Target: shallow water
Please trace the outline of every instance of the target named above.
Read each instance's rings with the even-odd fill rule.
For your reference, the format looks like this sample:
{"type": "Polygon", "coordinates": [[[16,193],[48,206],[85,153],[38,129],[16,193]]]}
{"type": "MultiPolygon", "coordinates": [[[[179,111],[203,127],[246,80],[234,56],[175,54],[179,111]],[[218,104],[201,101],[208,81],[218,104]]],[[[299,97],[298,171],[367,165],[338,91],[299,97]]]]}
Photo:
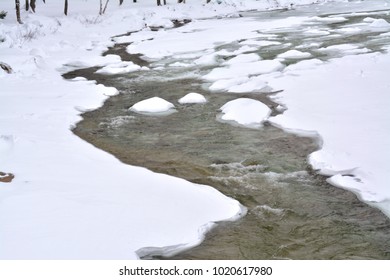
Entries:
{"type": "MultiPolygon", "coordinates": [[[[65,74],[66,78],[81,76],[118,88],[120,95],[112,97],[100,109],[83,114],[83,119],[73,131],[76,135],[113,154],[125,163],[146,167],[154,171],[180,177],[196,183],[211,185],[227,195],[238,200],[249,209],[246,217],[234,222],[222,222],[209,233],[202,245],[172,257],[181,259],[390,259],[390,221],[379,211],[361,202],[351,193],[327,184],[324,177],[315,174],[306,163],[307,156],[318,148],[317,139],[297,136],[285,132],[266,123],[259,129],[251,129],[218,121],[219,108],[227,102],[240,97],[248,97],[262,101],[273,109],[273,115],[278,113],[275,109],[278,104],[272,101],[272,93],[251,93],[239,94],[208,92],[206,83],[198,78],[209,71],[210,67],[167,68],[160,70],[156,67],[175,62],[172,58],[152,63],[151,70],[122,75],[108,76],[94,74],[96,68],[84,69],[65,74]],[[128,110],[134,103],[155,96],[159,96],[175,104],[177,112],[164,116],[141,115],[128,110]],[[202,93],[209,101],[205,104],[181,105],[176,101],[189,92],[202,93]]],[[[329,45],[343,43],[357,43],[373,51],[379,51],[383,45],[383,41],[377,40],[378,31],[354,36],[347,39],[343,37],[329,41],[329,45]]],[[[322,40],[290,30],[273,30],[280,40],[298,46],[307,41],[322,40]]],[[[290,48],[275,46],[257,50],[261,57],[271,59],[290,48]]],[[[315,48],[309,50],[316,57],[324,60],[342,55],[338,53],[329,54],[317,53],[315,48]]],[[[336,29],[361,20],[352,15],[348,22],[333,24],[327,28],[336,29]]],[[[237,41],[216,48],[238,49],[237,41]]],[[[276,12],[267,12],[267,16],[282,16],[276,12]]],[[[161,258],[161,256],[148,255],[143,258],[161,258]]],[[[290,65],[300,60],[289,60],[290,65]]],[[[244,14],[256,18],[257,14],[244,14]]],[[[259,15],[264,21],[264,13],[259,15]]]]}

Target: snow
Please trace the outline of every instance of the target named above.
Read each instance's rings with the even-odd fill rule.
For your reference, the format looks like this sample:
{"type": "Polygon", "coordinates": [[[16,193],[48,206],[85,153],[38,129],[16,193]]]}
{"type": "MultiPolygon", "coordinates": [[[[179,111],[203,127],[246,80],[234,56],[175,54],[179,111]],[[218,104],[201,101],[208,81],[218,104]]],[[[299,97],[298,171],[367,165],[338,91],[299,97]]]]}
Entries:
{"type": "Polygon", "coordinates": [[[324,35],[329,35],[330,33],[329,31],[325,30],[311,29],[307,29],[309,30],[304,31],[304,33],[312,36],[313,35],[323,36],[324,35]]]}
{"type": "MultiPolygon", "coordinates": [[[[38,2],[36,15],[22,10],[23,25],[15,24],[14,6],[12,2],[2,3],[0,8],[9,11],[6,19],[0,21],[0,60],[14,68],[14,74],[6,74],[0,71],[0,154],[1,172],[10,173],[16,175],[11,183],[1,183],[0,194],[0,240],[1,244],[0,259],[137,259],[143,247],[154,248],[164,254],[170,254],[199,244],[207,231],[218,221],[238,218],[245,211],[238,202],[223,195],[211,187],[198,185],[179,179],[151,172],[145,169],[125,165],[112,156],[79,139],[70,130],[81,119],[80,112],[99,108],[107,97],[119,93],[116,89],[78,78],[66,82],[60,74],[79,67],[102,66],[110,74],[133,65],[121,61],[118,56],[100,56],[113,42],[109,37],[144,28],[144,18],[155,16],[151,11],[156,10],[154,1],[142,1],[135,10],[132,1],[125,1],[121,8],[110,4],[106,16],[98,17],[91,5],[96,6],[94,1],[79,1],[70,6],[69,17],[62,16],[62,3],[55,1],[47,1],[46,5],[38,2]]],[[[162,18],[167,15],[162,11],[162,18]]]]}
{"type": "Polygon", "coordinates": [[[230,79],[238,77],[246,77],[244,76],[263,74],[274,72],[283,69],[284,65],[277,60],[263,60],[254,62],[237,63],[233,64],[229,67],[223,67],[215,68],[209,73],[202,78],[212,81],[215,81],[221,79],[230,79]]]}
{"type": "Polygon", "coordinates": [[[283,53],[278,55],[278,58],[290,59],[294,59],[307,58],[312,56],[311,54],[307,52],[303,52],[296,50],[289,50],[283,53]]]}
{"type": "Polygon", "coordinates": [[[364,53],[370,51],[366,48],[359,48],[359,46],[358,45],[348,44],[342,44],[338,45],[334,45],[327,47],[323,48],[319,48],[318,51],[327,53],[336,52],[340,52],[346,54],[357,54],[364,53]]]}
{"type": "Polygon", "coordinates": [[[284,70],[284,72],[300,70],[310,69],[314,69],[319,65],[323,63],[321,60],[317,59],[311,59],[307,60],[299,61],[298,63],[287,66],[284,70]]]}
{"type": "Polygon", "coordinates": [[[228,102],[219,109],[223,112],[220,119],[224,121],[233,121],[241,125],[251,128],[260,128],[265,120],[270,116],[271,110],[266,105],[259,101],[253,99],[247,98],[239,98],[228,102]]]}
{"type": "Polygon", "coordinates": [[[106,74],[111,75],[128,73],[136,71],[141,69],[141,67],[140,66],[135,64],[132,62],[118,62],[120,63],[111,64],[107,65],[100,69],[95,72],[101,74],[106,74]]]}
{"type": "Polygon", "coordinates": [[[282,44],[280,42],[264,40],[246,40],[242,42],[239,43],[241,44],[255,46],[261,47],[265,47],[274,45],[278,45],[282,44]]]}
{"type": "Polygon", "coordinates": [[[139,102],[133,105],[129,110],[140,113],[162,113],[170,111],[175,107],[173,104],[159,97],[153,97],[139,102]]]}
{"type": "Polygon", "coordinates": [[[260,75],[258,76],[253,76],[248,79],[248,81],[234,85],[228,87],[228,92],[239,93],[250,92],[259,91],[264,92],[268,92],[269,88],[267,83],[264,78],[260,75]]]}
{"type": "Polygon", "coordinates": [[[189,93],[177,101],[181,104],[205,103],[207,102],[206,98],[202,95],[198,93],[192,93],[194,92],[190,93],[189,93]]]}
{"type": "Polygon", "coordinates": [[[118,94],[119,94],[119,92],[116,88],[112,87],[107,87],[101,84],[97,84],[96,87],[97,92],[103,95],[108,96],[114,96],[118,94]]]}
{"type": "MultiPolygon", "coordinates": [[[[210,89],[238,92],[272,89],[283,90],[274,97],[283,113],[271,118],[268,106],[254,99],[239,98],[222,105],[220,120],[258,129],[265,120],[288,131],[318,136],[322,148],[309,156],[310,163],[319,173],[329,175],[329,183],[351,190],[363,200],[390,215],[389,160],[389,81],[390,51],[356,55],[369,50],[355,44],[343,44],[321,48],[320,52],[338,52],[349,55],[324,62],[312,58],[286,67],[277,59],[264,61],[249,52],[286,42],[270,34],[264,41],[258,33],[300,28],[316,35],[325,35],[326,29],[321,32],[304,29],[313,24],[343,23],[347,17],[310,17],[302,16],[256,21],[237,17],[233,28],[226,28],[231,21],[223,17],[241,10],[273,7],[276,1],[224,1],[220,4],[203,5],[202,1],[188,0],[186,5],[171,4],[165,7],[155,7],[155,1],[125,1],[122,7],[110,2],[106,15],[98,16],[96,0],[72,1],[68,17],[62,15],[62,1],[38,2],[36,14],[22,10],[23,25],[16,25],[13,1],[2,1],[0,9],[8,11],[7,17],[0,21],[0,59],[14,68],[12,75],[0,70],[0,172],[15,174],[12,183],[2,183],[0,187],[0,259],[135,259],[145,254],[156,252],[167,255],[195,246],[203,240],[205,233],[219,221],[239,218],[245,211],[239,203],[212,188],[124,164],[109,154],[77,138],[70,130],[81,120],[80,113],[98,108],[110,96],[118,94],[116,89],[78,78],[66,82],[60,75],[76,68],[101,66],[100,73],[115,74],[143,70],[136,65],[121,60],[117,55],[100,55],[116,42],[131,43],[128,48],[129,53],[142,53],[148,58],[191,56],[195,65],[217,65],[219,56],[238,56],[203,75],[205,82],[211,83],[210,89]],[[151,31],[150,26],[172,27],[170,19],[193,18],[193,23],[178,29],[151,31]],[[216,48],[232,42],[242,46],[236,50],[216,48]],[[112,37],[116,35],[139,30],[134,36],[112,37]],[[209,18],[218,15],[222,18],[215,20],[209,18]]],[[[360,33],[368,28],[378,31],[389,29],[387,20],[364,20],[362,24],[336,30],[340,35],[360,33]]],[[[154,98],[135,104],[137,112],[165,112],[173,109],[173,103],[154,98]]],[[[280,1],[281,6],[288,7],[290,3],[309,4],[312,0],[280,1]]],[[[359,5],[371,5],[379,11],[384,3],[376,0],[359,5]]],[[[377,37],[387,39],[388,32],[377,37]]]]}
{"type": "Polygon", "coordinates": [[[232,65],[238,63],[244,63],[253,62],[257,61],[261,59],[259,55],[254,53],[249,53],[251,54],[242,54],[238,55],[233,58],[232,58],[225,63],[227,65],[232,65]]]}
{"type": "Polygon", "coordinates": [[[390,28],[390,23],[389,23],[384,19],[376,19],[372,21],[369,26],[371,27],[378,28],[390,28]]]}
{"type": "Polygon", "coordinates": [[[344,17],[335,17],[337,16],[329,17],[317,17],[317,16],[309,19],[308,21],[316,21],[325,23],[329,24],[330,23],[338,23],[347,21],[348,20],[344,17]]]}
{"type": "Polygon", "coordinates": [[[277,100],[285,105],[288,109],[283,114],[268,119],[274,124],[290,131],[301,132],[315,131],[321,135],[322,142],[321,149],[311,154],[309,159],[314,169],[323,174],[331,176],[329,180],[334,185],[348,189],[354,192],[364,201],[371,203],[389,215],[390,191],[388,187],[388,181],[390,152],[387,148],[390,138],[388,127],[390,120],[387,109],[390,105],[388,96],[390,85],[385,73],[390,73],[390,54],[375,53],[371,54],[348,56],[333,60],[329,63],[319,65],[315,68],[308,68],[296,69],[294,76],[285,76],[269,83],[273,86],[284,89],[283,93],[278,94],[277,100]]]}

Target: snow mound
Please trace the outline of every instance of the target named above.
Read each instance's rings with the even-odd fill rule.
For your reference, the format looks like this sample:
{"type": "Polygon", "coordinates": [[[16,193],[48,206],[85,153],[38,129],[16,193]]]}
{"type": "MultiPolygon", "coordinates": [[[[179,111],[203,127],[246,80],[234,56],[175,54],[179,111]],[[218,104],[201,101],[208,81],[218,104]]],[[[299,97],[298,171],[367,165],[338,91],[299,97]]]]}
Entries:
{"type": "Polygon", "coordinates": [[[390,23],[389,23],[384,19],[376,19],[371,22],[370,27],[379,28],[390,28],[390,23]]]}
{"type": "Polygon", "coordinates": [[[202,95],[198,93],[192,93],[194,92],[190,93],[189,93],[177,101],[181,104],[201,103],[205,103],[207,102],[206,98],[202,95]]]}
{"type": "Polygon", "coordinates": [[[219,109],[223,112],[220,118],[223,121],[233,121],[241,125],[252,128],[257,128],[261,127],[263,122],[268,118],[271,112],[270,108],[261,102],[253,99],[247,98],[239,98],[226,103],[219,109]]]}
{"type": "Polygon", "coordinates": [[[139,102],[133,105],[129,110],[140,113],[163,113],[171,111],[175,106],[171,103],[159,97],[153,97],[139,102]]]}
{"type": "Polygon", "coordinates": [[[114,96],[120,93],[119,92],[115,87],[107,87],[102,84],[98,84],[97,87],[97,91],[102,94],[106,96],[114,96]]]}
{"type": "Polygon", "coordinates": [[[279,58],[291,59],[295,59],[306,58],[313,56],[311,54],[307,52],[303,52],[296,50],[290,50],[276,56],[279,58]]]}
{"type": "Polygon", "coordinates": [[[142,68],[138,65],[134,64],[135,63],[128,61],[130,62],[121,62],[113,64],[110,64],[96,71],[96,73],[103,74],[111,75],[122,74],[133,72],[141,69],[142,68]]]}

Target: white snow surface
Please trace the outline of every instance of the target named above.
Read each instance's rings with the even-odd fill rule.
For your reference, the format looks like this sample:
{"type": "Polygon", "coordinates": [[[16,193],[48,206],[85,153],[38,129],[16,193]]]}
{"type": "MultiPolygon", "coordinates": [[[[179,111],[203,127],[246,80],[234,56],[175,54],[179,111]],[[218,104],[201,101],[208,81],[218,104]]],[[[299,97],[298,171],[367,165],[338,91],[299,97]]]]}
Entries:
{"type": "MultiPolygon", "coordinates": [[[[101,65],[108,74],[125,69],[133,71],[132,65],[123,65],[118,56],[101,57],[100,54],[116,41],[133,43],[127,48],[130,53],[142,53],[151,58],[159,58],[213,49],[215,45],[248,39],[248,44],[235,51],[223,50],[208,53],[208,58],[197,62],[206,64],[214,63],[217,55],[238,55],[253,49],[249,41],[258,36],[258,30],[270,30],[276,28],[292,28],[311,21],[342,22],[344,17],[324,19],[295,17],[258,22],[238,17],[234,29],[226,28],[228,20],[223,17],[241,10],[274,8],[277,2],[286,7],[292,2],[298,4],[310,4],[313,0],[246,1],[232,0],[206,5],[201,1],[187,0],[185,5],[170,4],[165,7],[155,7],[155,1],[125,1],[121,8],[111,0],[106,15],[97,16],[98,2],[90,0],[74,0],[67,17],[62,15],[62,1],[38,1],[36,14],[22,10],[23,25],[16,25],[13,1],[2,1],[0,9],[8,12],[7,18],[0,20],[0,60],[13,68],[12,75],[0,70],[0,171],[15,174],[12,183],[0,183],[0,259],[137,259],[140,255],[156,251],[169,254],[200,244],[207,230],[220,220],[235,219],[244,212],[241,205],[212,188],[124,164],[112,156],[79,139],[70,131],[80,119],[80,113],[100,107],[107,97],[119,93],[116,89],[80,79],[65,81],[59,74],[75,68],[101,65]],[[172,26],[167,19],[204,18],[221,15],[220,21],[206,20],[174,30],[151,32],[149,26],[172,26]],[[116,35],[139,30],[144,30],[134,36],[112,39],[116,35]]],[[[352,190],[364,200],[372,203],[390,216],[389,160],[389,91],[390,55],[375,53],[348,56],[320,64],[315,62],[283,70],[284,65],[278,60],[240,61],[214,69],[204,79],[216,83],[223,80],[225,89],[244,85],[256,88],[269,84],[275,89],[284,89],[276,98],[287,110],[275,117],[269,117],[269,108],[256,100],[238,99],[224,105],[222,117],[246,125],[258,127],[267,118],[277,125],[294,132],[315,133],[321,137],[321,150],[310,155],[310,163],[322,173],[331,175],[330,181],[335,185],[352,190]]],[[[372,28],[387,29],[387,24],[382,21],[373,23],[372,28]]]]}
{"type": "Polygon", "coordinates": [[[169,111],[175,107],[173,104],[159,97],[153,97],[139,102],[130,107],[130,110],[133,111],[141,113],[163,113],[169,111]]]}
{"type": "Polygon", "coordinates": [[[179,103],[182,104],[190,104],[205,103],[207,102],[206,98],[201,94],[192,92],[187,94],[183,97],[178,100],[179,103]]]}
{"type": "Polygon", "coordinates": [[[313,167],[323,174],[331,176],[329,180],[332,184],[354,191],[364,201],[368,202],[381,209],[390,216],[390,190],[388,186],[390,170],[389,162],[390,158],[390,151],[387,147],[390,140],[389,126],[390,116],[387,112],[390,105],[390,82],[386,77],[390,70],[390,54],[373,53],[361,55],[347,56],[338,59],[334,59],[329,63],[318,64],[314,69],[312,66],[296,68],[293,75],[286,75],[282,78],[275,79],[269,83],[275,87],[285,89],[277,97],[277,101],[285,105],[288,109],[282,114],[268,119],[273,123],[290,131],[305,133],[315,132],[319,134],[323,143],[320,150],[311,154],[309,160],[313,167]]]}
{"type": "Polygon", "coordinates": [[[261,102],[260,101],[248,98],[239,98],[228,102],[220,108],[222,112],[221,120],[226,121],[233,121],[241,125],[251,128],[257,128],[261,127],[263,122],[268,118],[271,112],[270,108],[261,102]]]}
{"type": "MultiPolygon", "coordinates": [[[[112,156],[79,139],[70,130],[81,118],[79,113],[98,108],[108,96],[118,94],[117,90],[77,78],[72,81],[65,81],[59,74],[75,68],[99,65],[108,67],[106,72],[111,74],[117,70],[130,70],[131,64],[124,65],[117,56],[100,56],[112,43],[111,36],[142,29],[148,21],[156,23],[151,17],[170,18],[187,17],[189,10],[194,17],[217,15],[212,6],[202,8],[201,3],[179,6],[175,13],[167,7],[155,8],[155,1],[142,1],[138,5],[126,0],[120,8],[110,2],[106,16],[99,16],[91,6],[98,8],[96,1],[79,1],[71,2],[68,18],[62,15],[62,1],[37,2],[37,10],[35,14],[22,10],[23,25],[17,25],[14,13],[14,3],[1,1],[0,9],[8,12],[6,19],[0,21],[0,61],[7,63],[13,68],[13,75],[0,70],[0,171],[13,173],[15,177],[11,183],[0,183],[0,259],[137,259],[145,246],[167,255],[195,245],[202,241],[206,231],[217,221],[237,218],[244,210],[238,202],[223,195],[211,187],[198,185],[179,179],[151,172],[146,169],[125,165],[112,156]]],[[[235,7],[225,6],[221,12],[234,11],[235,7]]]]}
{"type": "Polygon", "coordinates": [[[121,62],[117,63],[109,64],[100,69],[95,72],[101,74],[106,74],[111,75],[128,73],[136,71],[141,69],[141,67],[140,66],[135,64],[132,62],[121,62]]]}
{"type": "Polygon", "coordinates": [[[294,59],[307,58],[312,56],[311,54],[307,52],[303,52],[296,50],[289,50],[285,52],[279,55],[278,54],[278,58],[290,59],[294,59]]]}

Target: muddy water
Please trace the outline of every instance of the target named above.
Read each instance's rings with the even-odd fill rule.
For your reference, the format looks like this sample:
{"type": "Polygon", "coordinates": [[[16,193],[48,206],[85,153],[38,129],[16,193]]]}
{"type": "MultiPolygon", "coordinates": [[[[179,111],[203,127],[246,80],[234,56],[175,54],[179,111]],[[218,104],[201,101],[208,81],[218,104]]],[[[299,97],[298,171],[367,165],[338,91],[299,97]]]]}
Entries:
{"type": "MultiPolygon", "coordinates": [[[[261,129],[250,129],[218,121],[219,108],[225,103],[238,97],[248,97],[262,101],[273,109],[277,106],[270,97],[272,93],[248,93],[237,95],[226,93],[210,93],[198,76],[209,69],[187,68],[185,73],[180,69],[160,70],[152,66],[152,70],[123,75],[107,76],[95,74],[97,68],[83,69],[66,74],[66,78],[81,76],[118,89],[122,93],[107,100],[103,107],[95,111],[83,114],[83,119],[73,131],[76,135],[113,154],[125,163],[145,167],[154,171],[180,177],[196,183],[211,185],[225,194],[238,200],[249,209],[244,218],[234,222],[222,222],[209,233],[201,245],[173,257],[180,259],[390,259],[390,222],[380,211],[372,208],[361,202],[351,193],[327,184],[324,177],[316,175],[307,164],[307,156],[318,148],[317,139],[301,137],[286,133],[266,123],[261,129]],[[128,110],[134,103],[155,96],[159,96],[175,104],[176,112],[169,115],[160,116],[140,115],[128,110]],[[208,100],[207,104],[181,105],[176,101],[189,92],[202,93],[208,100]]],[[[287,33],[296,44],[301,44],[305,38],[296,39],[296,33],[287,33]]],[[[272,57],[285,50],[279,48],[267,53],[272,57]]],[[[125,46],[118,46],[110,53],[121,52],[125,46]]],[[[161,258],[161,256],[148,255],[143,258],[161,258]]]]}

